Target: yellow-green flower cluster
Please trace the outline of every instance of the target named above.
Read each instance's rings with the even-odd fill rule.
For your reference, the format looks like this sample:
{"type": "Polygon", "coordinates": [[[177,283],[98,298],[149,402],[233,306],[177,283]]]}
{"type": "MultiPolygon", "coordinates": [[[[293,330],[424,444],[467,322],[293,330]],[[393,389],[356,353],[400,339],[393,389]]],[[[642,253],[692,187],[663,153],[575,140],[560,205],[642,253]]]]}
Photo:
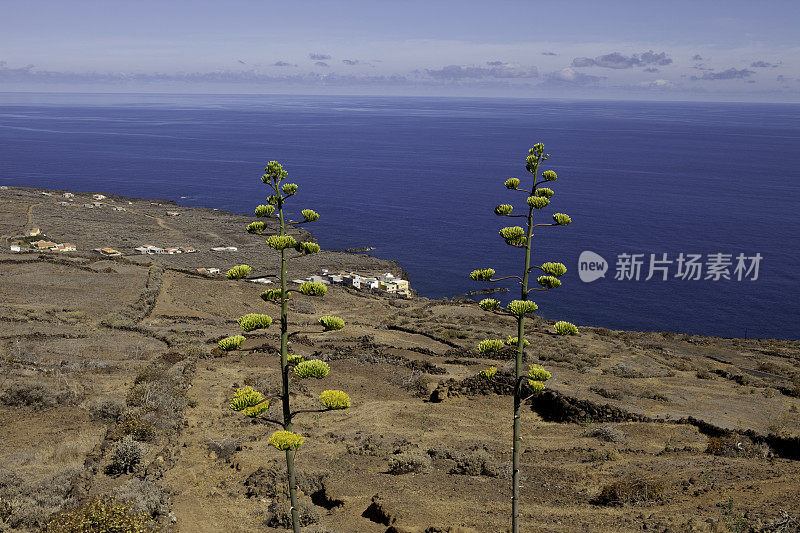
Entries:
{"type": "Polygon", "coordinates": [[[509,204],[500,204],[494,208],[494,213],[499,216],[506,216],[510,214],[513,210],[513,206],[509,204]]]}
{"type": "Polygon", "coordinates": [[[293,354],[288,354],[287,357],[287,364],[295,366],[305,361],[305,357],[301,355],[293,354]]]}
{"type": "Polygon", "coordinates": [[[537,283],[544,288],[551,289],[560,287],[562,283],[557,277],[544,275],[537,278],[537,283]]]}
{"type": "Polygon", "coordinates": [[[547,188],[537,188],[534,194],[538,197],[543,197],[549,199],[553,197],[554,193],[553,189],[547,188]]]}
{"type": "Polygon", "coordinates": [[[529,206],[535,209],[541,209],[550,204],[550,200],[545,197],[533,196],[529,196],[526,201],[529,206]]]}
{"type": "Polygon", "coordinates": [[[528,384],[532,392],[538,393],[546,389],[545,382],[551,378],[551,373],[538,364],[529,365],[528,378],[528,384]]]}
{"type": "Polygon", "coordinates": [[[520,180],[517,178],[510,178],[504,182],[505,187],[508,189],[516,189],[520,184],[520,180]]]}
{"type": "Polygon", "coordinates": [[[555,171],[551,170],[547,170],[542,173],[542,178],[546,181],[554,181],[557,179],[557,175],[555,171]]]}
{"type": "Polygon", "coordinates": [[[295,366],[294,372],[297,377],[301,379],[312,377],[318,379],[326,377],[330,370],[329,365],[323,361],[314,359],[316,360],[312,360],[302,361],[295,366]]]}
{"type": "Polygon", "coordinates": [[[265,173],[262,177],[262,182],[266,183],[272,180],[277,183],[288,176],[288,172],[284,170],[281,164],[276,161],[270,161],[265,169],[265,173]]]}
{"type": "Polygon", "coordinates": [[[530,313],[538,309],[538,307],[533,301],[527,300],[514,300],[508,304],[507,309],[511,313],[516,316],[523,316],[528,313],[530,313]]]}
{"type": "Polygon", "coordinates": [[[311,296],[324,296],[327,291],[326,285],[320,282],[313,282],[307,281],[302,283],[299,289],[300,293],[311,296]]]}
{"type": "Polygon", "coordinates": [[[559,225],[565,226],[571,224],[571,218],[567,215],[563,213],[555,213],[552,217],[555,223],[559,225]]]}
{"type": "Polygon", "coordinates": [[[255,213],[254,211],[256,217],[267,217],[271,216],[274,212],[274,206],[270,205],[260,205],[255,208],[255,213]]]}
{"type": "Polygon", "coordinates": [[[328,409],[335,410],[340,410],[349,408],[351,405],[350,397],[344,392],[340,390],[326,390],[320,394],[319,399],[323,406],[328,409]]]}
{"type": "Polygon", "coordinates": [[[311,222],[316,221],[320,218],[319,214],[314,211],[310,209],[305,209],[301,211],[301,212],[306,222],[311,222]]]}
{"type": "MultiPolygon", "coordinates": [[[[260,295],[262,300],[267,301],[276,301],[280,300],[281,296],[282,289],[267,289],[260,295]]],[[[290,294],[287,290],[287,298],[290,294]]]]}
{"type": "MultiPolygon", "coordinates": [[[[508,336],[507,341],[506,339],[506,344],[510,346],[518,346],[518,337],[516,336],[508,336]]],[[[530,345],[530,343],[527,339],[523,339],[523,347],[526,347],[530,345]]]]}
{"type": "Polygon", "coordinates": [[[293,183],[287,183],[282,185],[281,190],[282,190],[284,194],[286,194],[290,196],[295,194],[296,193],[298,189],[298,185],[293,183]]]}
{"type": "Polygon", "coordinates": [[[251,266],[244,264],[242,265],[236,265],[226,272],[226,277],[229,279],[240,279],[244,278],[249,275],[251,271],[251,266]]]}
{"type": "Polygon", "coordinates": [[[344,328],[345,324],[344,320],[338,317],[326,315],[319,318],[318,322],[325,328],[325,331],[332,331],[339,330],[344,328]]]}
{"type": "Polygon", "coordinates": [[[479,304],[480,308],[487,311],[491,311],[495,310],[499,307],[500,303],[499,301],[495,299],[488,298],[480,301],[479,304]]]}
{"type": "Polygon", "coordinates": [[[278,194],[273,194],[269,196],[268,195],[267,200],[268,204],[275,206],[277,206],[281,201],[281,196],[278,194]]]}
{"type": "Polygon", "coordinates": [[[497,367],[491,366],[487,369],[481,370],[479,373],[479,377],[489,380],[493,379],[497,371],[497,367]]]}
{"type": "Polygon", "coordinates": [[[280,430],[273,433],[268,440],[269,444],[282,451],[299,448],[305,439],[306,438],[302,436],[289,431],[280,430]]]}
{"type": "Polygon", "coordinates": [[[218,342],[218,346],[220,350],[228,351],[237,350],[244,341],[245,337],[241,335],[236,335],[228,337],[222,339],[218,342]]]}
{"type": "Polygon", "coordinates": [[[237,389],[230,403],[230,408],[235,411],[239,411],[249,417],[255,417],[265,412],[269,409],[270,403],[261,393],[251,387],[247,386],[242,388],[237,389]]]}
{"type": "Polygon", "coordinates": [[[554,324],[554,329],[557,334],[562,335],[578,335],[578,328],[573,324],[569,322],[563,321],[559,321],[554,324]]]}
{"type": "Polygon", "coordinates": [[[478,345],[478,352],[482,354],[494,352],[498,351],[504,348],[504,344],[501,340],[497,339],[488,339],[481,341],[478,345]]]}
{"type": "Polygon", "coordinates": [[[514,226],[512,227],[507,227],[503,228],[499,231],[499,235],[504,238],[507,244],[519,247],[524,247],[527,243],[527,239],[525,235],[525,232],[521,226],[514,226]]]}
{"type": "Polygon", "coordinates": [[[251,222],[246,228],[247,233],[259,233],[263,231],[265,227],[265,226],[264,222],[258,221],[254,222],[251,222]]]}
{"type": "Polygon", "coordinates": [[[248,332],[260,329],[266,329],[272,324],[273,320],[271,317],[265,314],[260,314],[250,313],[242,316],[237,319],[238,324],[240,325],[245,332],[248,332]]]}
{"type": "Polygon", "coordinates": [[[292,236],[286,235],[282,236],[278,235],[271,235],[266,241],[269,246],[274,249],[280,251],[288,248],[292,248],[298,243],[292,236]]]}
{"type": "Polygon", "coordinates": [[[564,264],[551,262],[547,262],[541,265],[542,271],[551,276],[559,277],[563,275],[567,270],[564,264]]]}
{"type": "Polygon", "coordinates": [[[312,254],[320,252],[320,247],[317,243],[311,242],[297,242],[294,246],[295,250],[303,254],[312,254]]]}
{"type": "Polygon", "coordinates": [[[470,279],[477,281],[489,281],[496,273],[494,269],[488,268],[479,269],[475,270],[470,273],[470,279]]]}

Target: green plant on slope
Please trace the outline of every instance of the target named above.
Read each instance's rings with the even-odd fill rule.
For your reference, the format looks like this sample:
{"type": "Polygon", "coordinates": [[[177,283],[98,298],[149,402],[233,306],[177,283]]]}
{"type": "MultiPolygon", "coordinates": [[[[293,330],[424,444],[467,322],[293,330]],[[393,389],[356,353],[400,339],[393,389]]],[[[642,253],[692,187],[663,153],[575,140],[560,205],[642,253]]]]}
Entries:
{"type": "Polygon", "coordinates": [[[521,406],[526,401],[545,389],[545,383],[552,375],[539,365],[529,365],[527,373],[523,373],[523,359],[524,349],[530,342],[525,339],[525,318],[539,308],[529,297],[530,292],[555,289],[561,285],[560,277],[566,272],[566,267],[560,263],[547,262],[538,266],[531,263],[532,240],[536,228],[551,226],[567,226],[571,221],[570,217],[562,213],[552,214],[552,222],[534,223],[534,214],[549,205],[554,193],[552,189],[538,186],[545,183],[553,183],[557,178],[556,173],[549,169],[539,174],[540,164],[550,156],[544,152],[543,144],[539,143],[530,149],[526,162],[526,170],[533,176],[531,189],[521,188],[521,179],[511,178],[504,182],[505,188],[526,194],[527,214],[513,214],[512,204],[501,204],[494,208],[495,215],[522,219],[524,226],[512,226],[503,228],[498,232],[508,245],[524,251],[524,266],[521,275],[495,277],[496,271],[490,267],[471,271],[470,278],[476,281],[496,282],[509,279],[516,280],[521,286],[521,299],[512,301],[504,309],[493,299],[482,300],[479,305],[484,311],[513,316],[517,321],[517,336],[508,335],[507,344],[498,339],[487,339],[478,344],[478,351],[485,354],[503,349],[505,344],[516,346],[515,372],[513,381],[504,381],[494,367],[481,371],[480,376],[507,386],[514,394],[513,431],[512,518],[512,533],[519,533],[519,514],[520,486],[519,458],[521,406]],[[528,288],[530,273],[538,270],[543,274],[536,278],[539,287],[528,288]]]}
{"type": "MultiPolygon", "coordinates": [[[[285,205],[288,199],[297,194],[298,185],[291,183],[282,183],[288,174],[278,162],[270,160],[260,181],[271,189],[266,205],[256,206],[255,215],[259,218],[277,218],[279,225],[279,234],[269,236],[266,241],[267,245],[281,254],[280,288],[267,290],[260,296],[264,301],[281,305],[281,393],[269,398],[250,386],[237,389],[230,403],[230,408],[252,418],[273,424],[281,428],[270,436],[268,442],[277,449],[285,452],[291,505],[291,519],[294,532],[300,532],[300,520],[294,464],[295,454],[306,438],[292,431],[294,418],[301,413],[316,413],[350,408],[350,398],[345,392],[338,390],[325,390],[319,397],[318,408],[292,410],[289,391],[292,379],[323,378],[329,373],[329,365],[321,360],[307,360],[302,356],[289,354],[288,305],[290,294],[287,290],[287,267],[290,260],[305,255],[320,252],[320,247],[314,242],[300,242],[286,233],[291,224],[302,224],[318,220],[320,215],[309,209],[302,210],[303,221],[293,223],[286,220],[285,205]],[[272,400],[280,400],[282,415],[278,418],[269,418],[268,413],[272,400]],[[294,251],[299,255],[288,255],[294,251]]],[[[248,332],[269,327],[273,318],[263,314],[249,313],[239,318],[238,322],[244,332],[248,332]]],[[[301,284],[299,291],[308,296],[324,296],[327,290],[324,284],[310,282],[301,284]]],[[[325,316],[319,320],[324,332],[342,329],[345,324],[341,317],[325,316]]],[[[245,339],[241,334],[221,340],[219,345],[222,350],[237,350],[245,339]]],[[[268,225],[260,222],[248,224],[247,228],[248,233],[262,234],[268,225]]]]}

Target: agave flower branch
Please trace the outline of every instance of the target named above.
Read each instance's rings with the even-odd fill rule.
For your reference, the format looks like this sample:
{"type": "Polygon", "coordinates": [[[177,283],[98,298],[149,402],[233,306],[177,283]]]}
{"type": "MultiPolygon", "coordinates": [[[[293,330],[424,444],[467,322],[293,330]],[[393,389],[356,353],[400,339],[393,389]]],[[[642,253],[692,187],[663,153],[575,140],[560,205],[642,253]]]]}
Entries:
{"type": "MultiPolygon", "coordinates": [[[[517,320],[517,337],[509,337],[505,343],[499,339],[488,339],[480,342],[477,349],[480,354],[490,354],[505,350],[510,346],[516,347],[516,354],[513,378],[498,375],[495,366],[480,372],[480,377],[496,383],[512,392],[514,399],[513,428],[512,521],[512,533],[519,533],[520,470],[519,464],[521,405],[545,389],[545,383],[552,375],[539,364],[529,365],[527,373],[523,373],[524,348],[531,343],[525,337],[525,318],[533,314],[538,308],[535,302],[528,300],[529,292],[553,290],[562,285],[560,278],[567,270],[562,263],[547,262],[537,266],[531,264],[532,241],[534,228],[550,226],[565,226],[571,223],[571,218],[563,213],[552,214],[552,222],[534,223],[534,213],[548,207],[555,193],[550,187],[541,187],[542,184],[556,182],[558,175],[550,169],[539,173],[541,163],[550,158],[549,154],[545,154],[543,145],[539,142],[529,150],[525,167],[532,177],[531,189],[520,188],[521,180],[515,177],[507,179],[504,184],[507,189],[527,194],[526,202],[527,214],[512,214],[514,206],[510,204],[500,204],[493,209],[497,216],[527,219],[525,225],[505,227],[498,232],[508,246],[524,250],[524,266],[521,277],[513,274],[495,278],[496,270],[486,267],[470,272],[470,278],[476,281],[495,282],[512,279],[517,280],[522,289],[520,299],[512,301],[504,308],[495,299],[483,299],[478,305],[485,311],[501,314],[515,316],[517,320]],[[529,287],[529,275],[536,268],[544,274],[535,279],[539,287],[529,287]]],[[[555,325],[556,334],[577,334],[577,327],[567,322],[560,322],[555,325]]]]}
{"type": "MultiPolygon", "coordinates": [[[[257,218],[277,218],[280,233],[268,236],[266,244],[281,255],[280,289],[267,289],[260,295],[263,301],[280,305],[280,325],[281,345],[280,356],[281,378],[281,393],[270,397],[249,386],[237,389],[230,403],[230,408],[256,420],[281,427],[269,437],[268,442],[277,449],[285,452],[291,505],[292,528],[295,533],[300,531],[294,462],[297,451],[304,442],[305,437],[293,431],[293,420],[297,415],[305,413],[318,413],[349,408],[351,404],[349,396],[341,390],[326,390],[319,395],[319,408],[291,410],[290,388],[292,380],[312,378],[324,379],[330,371],[329,365],[323,361],[289,353],[289,337],[300,332],[290,333],[288,325],[288,304],[291,294],[287,289],[287,268],[289,260],[320,252],[320,246],[313,242],[302,242],[287,234],[287,227],[317,221],[321,216],[309,208],[301,211],[304,220],[296,222],[286,220],[285,205],[288,199],[296,195],[299,188],[297,184],[284,182],[288,174],[278,162],[270,160],[260,180],[271,190],[265,204],[256,206],[254,214],[257,218]],[[280,400],[282,416],[278,418],[268,417],[272,400],[280,400]],[[298,253],[290,257],[286,254],[292,249],[298,253]]],[[[236,320],[245,333],[270,327],[273,321],[267,314],[249,313],[236,320]]],[[[298,289],[301,294],[314,297],[323,297],[328,289],[322,283],[306,282],[298,289]]],[[[324,316],[318,320],[324,332],[342,329],[346,324],[340,317],[324,316]]],[[[246,339],[243,335],[235,335],[221,340],[218,347],[223,350],[237,350],[246,339]]],[[[228,279],[240,279],[249,275],[252,269],[247,265],[238,265],[227,272],[228,279]]],[[[268,227],[264,221],[254,221],[245,228],[250,233],[262,235],[268,227]]]]}

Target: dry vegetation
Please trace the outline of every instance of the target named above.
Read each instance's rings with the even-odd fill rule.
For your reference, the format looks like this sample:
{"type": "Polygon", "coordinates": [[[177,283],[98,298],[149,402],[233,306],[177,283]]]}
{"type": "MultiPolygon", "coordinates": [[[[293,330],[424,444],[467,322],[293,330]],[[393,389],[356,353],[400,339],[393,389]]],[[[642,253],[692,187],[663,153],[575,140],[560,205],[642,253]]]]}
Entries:
{"type": "MultiPolygon", "coordinates": [[[[0,531],[33,531],[105,513],[98,504],[124,507],[128,522],[184,532],[282,529],[289,517],[281,455],[265,443],[271,428],[245,420],[226,408],[235,386],[277,383],[276,330],[250,336],[240,352],[220,353],[214,343],[236,327],[231,318],[251,311],[263,287],[251,283],[204,278],[188,270],[188,257],[102,259],[89,254],[8,253],[4,247],[0,261],[0,531]]],[[[663,333],[637,333],[585,327],[579,337],[552,336],[549,323],[539,319],[532,327],[527,359],[545,363],[552,372],[551,388],[524,414],[522,513],[524,531],[647,530],[666,531],[797,531],[800,509],[800,347],[796,341],[725,339],[663,333]]],[[[297,455],[303,519],[313,532],[502,531],[508,524],[510,428],[497,422],[508,409],[509,396],[474,377],[480,367],[493,363],[502,372],[512,368],[507,353],[492,360],[480,358],[472,347],[504,320],[488,317],[470,301],[416,299],[401,303],[333,287],[324,300],[314,301],[315,312],[343,316],[349,327],[319,340],[311,333],[293,338],[293,352],[338,362],[326,386],[349,391],[352,409],[303,420],[295,429],[310,438],[297,455]]],[[[202,210],[181,209],[197,216],[168,220],[166,228],[142,214],[135,224],[110,219],[134,214],[48,205],[57,201],[29,190],[12,189],[0,192],[0,233],[13,237],[26,229],[29,204],[35,224],[81,247],[137,245],[148,233],[187,242],[194,238],[241,246],[250,257],[230,259],[269,272],[268,250],[240,230],[249,218],[202,210]],[[105,215],[111,242],[100,242],[92,227],[105,215]],[[57,209],[72,209],[69,219],[57,213],[57,209]]],[[[397,268],[363,256],[322,253],[310,267],[397,268]]],[[[322,385],[304,382],[294,390],[294,404],[311,406],[322,385]]],[[[314,318],[297,312],[291,316],[298,327],[314,318]]],[[[148,211],[150,203],[138,200],[132,211],[148,211]]],[[[275,305],[258,303],[260,309],[275,316],[275,305]]],[[[301,307],[311,299],[297,294],[293,305],[301,307]]],[[[192,260],[205,265],[199,252],[192,260]]]]}

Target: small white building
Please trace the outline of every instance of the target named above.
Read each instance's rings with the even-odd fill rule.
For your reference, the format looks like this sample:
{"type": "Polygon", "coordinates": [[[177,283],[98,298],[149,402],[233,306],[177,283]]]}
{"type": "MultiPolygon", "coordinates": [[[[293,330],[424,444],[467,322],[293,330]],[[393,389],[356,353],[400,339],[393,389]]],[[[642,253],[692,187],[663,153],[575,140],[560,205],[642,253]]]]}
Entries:
{"type": "Polygon", "coordinates": [[[21,246],[15,244],[10,246],[10,251],[13,252],[21,252],[21,246]]]}
{"type": "Polygon", "coordinates": [[[95,194],[91,197],[96,200],[102,200],[106,198],[106,196],[102,194],[95,194]]]}
{"type": "Polygon", "coordinates": [[[70,192],[65,192],[67,193],[63,193],[63,197],[66,198],[74,198],[74,194],[70,192]]]}
{"type": "Polygon", "coordinates": [[[114,206],[113,209],[115,211],[126,211],[126,208],[117,206],[114,206]]]}
{"type": "Polygon", "coordinates": [[[165,250],[161,248],[151,245],[146,244],[136,248],[134,250],[142,254],[146,254],[150,255],[155,254],[164,254],[165,250]]]}
{"type": "Polygon", "coordinates": [[[337,284],[341,284],[343,281],[343,276],[340,274],[326,274],[323,270],[323,273],[330,283],[337,284]]]}

